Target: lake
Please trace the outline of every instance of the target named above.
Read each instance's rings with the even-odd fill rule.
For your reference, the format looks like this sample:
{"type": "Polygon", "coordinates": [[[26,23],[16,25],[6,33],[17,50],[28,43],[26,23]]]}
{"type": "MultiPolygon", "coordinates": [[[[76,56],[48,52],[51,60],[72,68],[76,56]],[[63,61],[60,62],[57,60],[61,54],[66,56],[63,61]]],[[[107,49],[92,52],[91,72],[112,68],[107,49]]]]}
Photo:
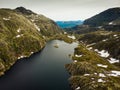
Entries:
{"type": "Polygon", "coordinates": [[[55,40],[54,40],[47,42],[47,43],[44,49],[41,51],[35,54],[34,54],[30,57],[26,59],[22,59],[17,61],[15,65],[11,67],[11,69],[6,72],[5,75],[0,78],[0,90],[71,90],[70,86],[69,85],[68,79],[70,76],[68,72],[66,70],[64,66],[66,65],[64,64],[71,63],[72,61],[72,59],[67,55],[72,54],[73,54],[74,50],[74,49],[77,45],[77,43],[68,44],[63,41],[55,40]],[[59,46],[59,48],[55,48],[54,45],[57,43],[59,46]]]}

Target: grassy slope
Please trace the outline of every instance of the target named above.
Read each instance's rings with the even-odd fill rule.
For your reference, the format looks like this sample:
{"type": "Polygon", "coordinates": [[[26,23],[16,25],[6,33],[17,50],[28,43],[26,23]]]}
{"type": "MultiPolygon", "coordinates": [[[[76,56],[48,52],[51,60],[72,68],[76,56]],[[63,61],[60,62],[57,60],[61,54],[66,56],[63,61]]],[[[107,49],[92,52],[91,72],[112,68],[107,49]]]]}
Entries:
{"type": "Polygon", "coordinates": [[[86,34],[82,35],[79,37],[79,41],[82,41],[88,45],[89,44],[90,44],[94,43],[95,44],[90,46],[93,47],[95,49],[101,50],[105,50],[109,52],[112,58],[113,57],[119,59],[120,59],[120,32],[116,32],[104,31],[95,31],[97,32],[93,32],[86,34]]]}
{"type": "Polygon", "coordinates": [[[0,9],[0,45],[0,76],[4,74],[4,72],[10,68],[17,60],[18,59],[26,57],[29,57],[32,53],[37,52],[43,48],[44,47],[47,40],[56,39],[63,40],[69,43],[70,43],[73,41],[72,39],[67,37],[67,34],[63,34],[60,28],[51,20],[42,15],[38,15],[32,12],[33,11],[26,12],[25,8],[24,11],[24,13],[16,12],[16,10],[4,9],[0,9]],[[40,28],[40,31],[37,29],[40,28]],[[37,26],[38,28],[35,27],[37,26]]]}
{"type": "Polygon", "coordinates": [[[19,7],[14,10],[21,14],[25,16],[27,18],[40,29],[40,33],[45,36],[48,37],[50,37],[56,34],[58,34],[62,32],[62,31],[57,25],[54,21],[44,16],[45,15],[37,14],[35,13],[30,10],[23,7],[19,7]]]}
{"type": "Polygon", "coordinates": [[[120,84],[119,86],[120,80],[119,82],[120,77],[119,76],[117,77],[110,76],[107,74],[111,72],[111,70],[120,70],[120,68],[117,67],[109,63],[105,58],[101,58],[98,54],[93,51],[87,49],[84,45],[80,44],[76,49],[75,47],[74,57],[73,55],[73,60],[75,60],[78,62],[74,62],[70,64],[68,64],[67,63],[66,68],[70,73],[72,75],[69,80],[72,87],[74,89],[78,87],[80,87],[80,90],[119,90],[120,88],[120,84]],[[98,67],[97,64],[107,65],[107,68],[102,67],[98,67]],[[104,81],[102,82],[98,82],[99,79],[101,79],[104,81]],[[76,55],[83,55],[80,57],[76,57],[76,55]],[[100,74],[102,74],[106,77],[101,77],[100,74]],[[84,75],[87,74],[89,75],[84,75]]]}
{"type": "Polygon", "coordinates": [[[28,15],[27,18],[28,18],[40,28],[40,31],[42,35],[47,36],[53,36],[54,34],[58,34],[62,31],[60,29],[55,22],[48,18],[42,15],[35,15],[31,14],[33,15],[28,15]]]}
{"type": "Polygon", "coordinates": [[[43,38],[37,30],[33,24],[33,23],[30,22],[27,18],[20,14],[18,14],[14,11],[9,9],[0,9],[0,23],[1,21],[0,26],[0,75],[4,74],[5,71],[11,67],[9,66],[12,66],[20,56],[27,57],[31,55],[31,52],[36,52],[43,48],[45,44],[45,42],[43,38]]]}

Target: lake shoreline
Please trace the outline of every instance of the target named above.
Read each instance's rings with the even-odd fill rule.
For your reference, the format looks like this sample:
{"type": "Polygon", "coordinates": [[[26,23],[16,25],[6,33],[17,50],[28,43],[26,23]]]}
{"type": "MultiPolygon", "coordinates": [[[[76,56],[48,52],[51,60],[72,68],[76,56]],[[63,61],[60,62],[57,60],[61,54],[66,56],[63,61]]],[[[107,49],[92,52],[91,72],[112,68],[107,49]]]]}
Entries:
{"type": "MultiPolygon", "coordinates": [[[[53,40],[48,42],[47,42],[46,46],[41,50],[40,51],[33,54],[28,58],[24,58],[17,61],[1,78],[0,76],[0,89],[7,90],[10,88],[9,90],[11,90],[13,86],[13,84],[15,84],[14,87],[19,87],[23,89],[21,90],[26,90],[23,88],[27,88],[30,90],[34,90],[32,88],[34,88],[35,89],[42,88],[42,90],[49,90],[50,88],[53,90],[63,89],[64,87],[64,90],[71,90],[68,80],[68,79],[70,76],[68,72],[65,68],[64,65],[72,62],[72,59],[67,56],[71,53],[73,53],[73,51],[77,44],[75,43],[69,44],[63,41],[59,40],[53,40]],[[60,44],[59,45],[59,48],[55,48],[54,45],[56,43],[60,44]],[[24,75],[24,77],[20,76],[23,75],[24,75]],[[49,83],[49,82],[53,82],[54,83],[49,83]],[[11,81],[11,83],[8,82],[11,81]],[[6,88],[4,87],[5,85],[6,87],[6,88]],[[18,79],[19,81],[16,80],[18,79]],[[56,86],[53,85],[55,84],[56,86]],[[18,78],[19,76],[19,80],[18,78]],[[20,82],[24,82],[22,83],[20,82]],[[7,82],[7,86],[6,84],[7,82]],[[29,84],[30,82],[30,86],[29,84]],[[33,87],[31,88],[29,87],[33,87]],[[13,81],[15,82],[12,82],[13,81]],[[24,83],[25,82],[25,85],[24,83]],[[40,83],[37,83],[38,82],[40,83]],[[40,84],[42,85],[39,85],[40,84]],[[44,87],[45,86],[47,87],[44,87]]],[[[17,90],[19,89],[14,89],[17,90]]]]}

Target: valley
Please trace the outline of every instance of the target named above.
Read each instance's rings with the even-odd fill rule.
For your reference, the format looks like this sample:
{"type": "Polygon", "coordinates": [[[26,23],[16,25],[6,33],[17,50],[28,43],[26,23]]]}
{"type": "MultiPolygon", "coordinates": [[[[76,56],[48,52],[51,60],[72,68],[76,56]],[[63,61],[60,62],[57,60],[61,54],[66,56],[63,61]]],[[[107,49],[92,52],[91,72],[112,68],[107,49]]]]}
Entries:
{"type": "Polygon", "coordinates": [[[77,43],[68,44],[63,41],[57,40],[47,41],[45,48],[39,52],[35,53],[28,58],[21,59],[16,62],[15,65],[12,66],[10,70],[9,70],[1,77],[0,78],[0,89],[3,90],[13,90],[11,89],[18,90],[60,90],[58,89],[67,90],[71,90],[71,88],[69,85],[68,79],[70,76],[69,74],[64,67],[65,64],[73,62],[71,58],[69,58],[68,54],[70,54],[74,53],[74,49],[77,45],[77,43]],[[57,43],[59,46],[59,48],[55,48],[54,45],[57,43]]]}
{"type": "Polygon", "coordinates": [[[0,68],[0,75],[1,77],[0,82],[1,84],[0,88],[4,90],[11,90],[13,89],[18,90],[17,87],[20,87],[20,90],[26,90],[26,88],[30,90],[40,89],[45,90],[60,90],[58,89],[69,90],[73,89],[76,90],[120,90],[120,80],[119,82],[120,76],[120,8],[111,8],[100,13],[90,18],[83,21],[83,22],[79,21],[61,22],[63,21],[56,22],[43,15],[34,12],[30,10],[23,7],[18,7],[15,9],[0,9],[0,68]],[[16,87],[13,86],[14,82],[7,83],[11,76],[16,82],[16,87]],[[29,82],[22,83],[22,74],[26,76],[25,81],[29,81],[31,82],[29,87],[29,82]],[[21,82],[17,81],[18,77],[21,79],[21,82]],[[9,79],[5,80],[6,76],[9,79]],[[8,83],[7,87],[4,86],[8,83]],[[62,26],[60,25],[62,22],[62,26]],[[16,73],[21,73],[19,74],[16,73]]]}

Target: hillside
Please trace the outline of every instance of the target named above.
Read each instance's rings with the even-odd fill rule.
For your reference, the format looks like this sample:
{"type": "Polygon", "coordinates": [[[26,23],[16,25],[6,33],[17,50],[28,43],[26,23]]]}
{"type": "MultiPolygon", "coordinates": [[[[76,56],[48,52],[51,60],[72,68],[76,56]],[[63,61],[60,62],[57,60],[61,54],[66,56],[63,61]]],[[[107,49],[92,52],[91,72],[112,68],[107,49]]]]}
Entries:
{"type": "Polygon", "coordinates": [[[119,82],[120,76],[120,8],[111,8],[113,9],[109,9],[84,21],[84,25],[78,25],[74,27],[66,29],[66,31],[67,31],[73,34],[73,32],[76,36],[79,42],[79,43],[78,47],[75,48],[74,53],[72,56],[73,62],[73,63],[68,64],[67,63],[66,68],[71,75],[71,76],[69,79],[71,86],[74,90],[119,90],[120,88],[119,82]]]}
{"type": "Polygon", "coordinates": [[[102,31],[95,31],[97,32],[93,32],[86,34],[80,36],[79,41],[83,41],[86,45],[93,48],[94,49],[100,50],[98,51],[104,50],[110,54],[110,57],[117,58],[115,59],[120,59],[120,46],[119,48],[120,44],[119,42],[120,40],[120,32],[116,32],[102,31]]]}
{"type": "Polygon", "coordinates": [[[75,21],[56,21],[57,25],[62,28],[71,28],[77,25],[79,25],[83,24],[83,21],[79,20],[75,21]]]}
{"type": "Polygon", "coordinates": [[[56,34],[58,34],[62,31],[61,30],[54,21],[44,16],[45,15],[37,14],[35,13],[30,10],[23,7],[18,7],[14,10],[23,15],[31,21],[34,25],[38,31],[40,31],[41,34],[48,37],[52,36],[56,34]]]}
{"type": "Polygon", "coordinates": [[[120,31],[120,8],[111,8],[109,9],[104,11],[99,14],[96,15],[90,18],[85,20],[83,23],[83,25],[77,25],[73,27],[64,29],[66,31],[72,33],[78,34],[82,34],[96,31],[103,30],[108,31],[112,31],[117,32],[115,31],[120,31]]]}
{"type": "Polygon", "coordinates": [[[119,86],[120,80],[119,82],[120,76],[120,68],[119,68],[112,64],[114,60],[111,61],[105,58],[108,56],[107,52],[102,51],[98,53],[92,50],[90,49],[92,48],[85,48],[87,47],[82,44],[84,43],[80,43],[78,47],[76,47],[72,58],[74,62],[66,65],[66,69],[68,70],[71,75],[71,78],[70,76],[69,81],[73,90],[119,90],[120,88],[120,84],[119,86]]]}
{"type": "MultiPolygon", "coordinates": [[[[90,26],[103,26],[103,25],[112,24],[111,22],[117,19],[120,18],[120,8],[110,8],[111,9],[106,10],[88,19],[87,19],[84,21],[84,25],[90,25],[90,26]]],[[[114,23],[113,24],[114,24],[114,23]]]]}
{"type": "Polygon", "coordinates": [[[61,35],[59,34],[63,32],[61,30],[54,21],[42,15],[39,15],[35,13],[30,10],[26,9],[23,7],[19,7],[14,10],[10,9],[0,9],[0,45],[0,76],[4,74],[4,72],[10,68],[17,60],[23,58],[28,57],[32,54],[39,51],[45,46],[46,42],[46,40],[50,40],[48,39],[50,38],[54,39],[56,35],[61,35]]]}
{"type": "Polygon", "coordinates": [[[71,76],[69,79],[71,86],[74,90],[119,90],[120,88],[119,82],[120,76],[120,32],[114,32],[102,30],[98,30],[100,31],[96,31],[83,34],[76,35],[78,39],[79,43],[78,48],[77,46],[74,50],[74,54],[72,55],[73,63],[68,64],[67,63],[66,68],[71,75],[71,76]]]}
{"type": "Polygon", "coordinates": [[[91,27],[87,25],[78,25],[76,26],[75,26],[71,28],[65,28],[64,30],[67,32],[77,34],[82,34],[96,31],[99,29],[95,27],[91,27]]]}
{"type": "Polygon", "coordinates": [[[18,59],[30,56],[32,53],[37,52],[42,49],[45,45],[45,41],[40,33],[38,32],[33,23],[30,22],[27,18],[20,14],[17,14],[14,10],[6,9],[0,9],[0,40],[0,48],[0,75],[5,74],[3,73],[11,67],[16,61],[18,59]]]}

